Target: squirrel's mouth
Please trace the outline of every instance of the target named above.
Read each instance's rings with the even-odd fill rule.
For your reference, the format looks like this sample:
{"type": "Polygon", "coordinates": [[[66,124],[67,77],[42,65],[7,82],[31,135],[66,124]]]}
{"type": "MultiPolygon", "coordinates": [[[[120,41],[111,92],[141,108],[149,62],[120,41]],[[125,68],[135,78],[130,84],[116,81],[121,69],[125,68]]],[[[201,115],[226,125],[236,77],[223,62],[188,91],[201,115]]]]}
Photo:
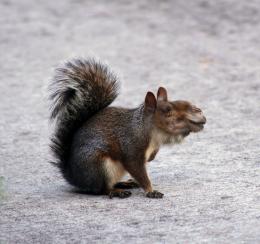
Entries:
{"type": "Polygon", "coordinates": [[[188,130],[184,130],[182,134],[184,137],[188,136],[189,135],[191,131],[187,129],[188,130]]]}
{"type": "Polygon", "coordinates": [[[201,113],[203,112],[200,112],[196,113],[188,113],[186,117],[187,119],[188,125],[191,132],[198,132],[202,130],[203,130],[204,126],[206,122],[206,117],[201,113]]]}
{"type": "Polygon", "coordinates": [[[189,121],[190,127],[191,132],[198,132],[204,129],[205,121],[196,122],[194,121],[189,121]]]}

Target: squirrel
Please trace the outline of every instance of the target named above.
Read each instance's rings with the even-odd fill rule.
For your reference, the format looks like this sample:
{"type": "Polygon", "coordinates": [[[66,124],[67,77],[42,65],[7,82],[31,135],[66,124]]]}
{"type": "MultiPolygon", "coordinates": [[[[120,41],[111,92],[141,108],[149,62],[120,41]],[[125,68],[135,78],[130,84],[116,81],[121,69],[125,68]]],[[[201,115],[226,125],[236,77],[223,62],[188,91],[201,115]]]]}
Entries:
{"type": "Polygon", "coordinates": [[[164,194],[153,188],[146,169],[147,162],[152,161],[155,157],[161,145],[179,143],[192,132],[198,132],[203,129],[206,119],[201,110],[187,101],[169,101],[166,88],[159,87],[156,97],[152,92],[148,91],[143,102],[137,108],[131,109],[109,106],[114,101],[118,94],[118,79],[107,66],[90,58],[91,59],[74,59],[66,62],[62,67],[58,68],[49,86],[51,104],[50,119],[55,121],[55,127],[50,146],[54,159],[53,163],[58,166],[64,178],[72,185],[86,194],[107,195],[111,198],[115,197],[124,198],[129,197],[132,193],[127,189],[142,187],[147,198],[162,198],[164,194]],[[124,182],[119,182],[127,172],[134,178],[124,182]]]}

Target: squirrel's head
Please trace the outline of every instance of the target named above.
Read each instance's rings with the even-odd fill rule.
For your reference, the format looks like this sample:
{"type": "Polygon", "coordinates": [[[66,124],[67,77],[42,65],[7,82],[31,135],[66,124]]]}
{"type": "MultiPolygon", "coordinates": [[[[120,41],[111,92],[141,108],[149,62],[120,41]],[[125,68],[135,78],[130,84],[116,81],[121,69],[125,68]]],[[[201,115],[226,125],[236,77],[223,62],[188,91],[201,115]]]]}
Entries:
{"type": "Polygon", "coordinates": [[[160,129],[166,133],[175,136],[187,136],[191,132],[198,132],[202,130],[206,121],[205,117],[200,109],[189,102],[185,101],[169,101],[168,98],[166,88],[160,87],[157,93],[157,100],[153,92],[148,92],[145,99],[145,109],[148,113],[153,114],[154,124],[158,129],[160,129]]]}

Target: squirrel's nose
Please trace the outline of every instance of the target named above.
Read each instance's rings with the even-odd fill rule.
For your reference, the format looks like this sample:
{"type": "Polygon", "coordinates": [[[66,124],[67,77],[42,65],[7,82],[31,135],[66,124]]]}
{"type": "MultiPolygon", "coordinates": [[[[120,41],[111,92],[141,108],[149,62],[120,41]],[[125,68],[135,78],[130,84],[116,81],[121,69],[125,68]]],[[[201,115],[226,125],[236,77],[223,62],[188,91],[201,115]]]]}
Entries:
{"type": "Polygon", "coordinates": [[[206,118],[207,117],[203,116],[202,117],[201,123],[204,124],[206,123],[206,118]]]}

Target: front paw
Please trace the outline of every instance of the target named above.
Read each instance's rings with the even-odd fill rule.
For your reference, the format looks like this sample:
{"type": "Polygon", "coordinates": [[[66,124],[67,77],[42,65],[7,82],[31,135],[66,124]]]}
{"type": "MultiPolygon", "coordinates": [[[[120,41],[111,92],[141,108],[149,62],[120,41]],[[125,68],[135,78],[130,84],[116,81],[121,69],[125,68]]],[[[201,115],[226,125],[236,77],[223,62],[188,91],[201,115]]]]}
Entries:
{"type": "Polygon", "coordinates": [[[159,192],[160,191],[153,190],[155,191],[148,192],[146,193],[146,197],[151,198],[163,198],[164,194],[159,192]]]}

